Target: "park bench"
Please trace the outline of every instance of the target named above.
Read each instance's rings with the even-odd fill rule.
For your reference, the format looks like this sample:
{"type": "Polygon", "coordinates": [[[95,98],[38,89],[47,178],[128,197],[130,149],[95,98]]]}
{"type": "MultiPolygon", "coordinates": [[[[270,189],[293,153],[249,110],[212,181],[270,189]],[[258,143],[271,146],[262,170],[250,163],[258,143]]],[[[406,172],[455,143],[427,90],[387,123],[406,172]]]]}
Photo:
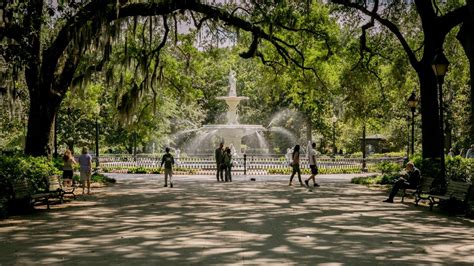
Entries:
{"type": "Polygon", "coordinates": [[[463,182],[449,181],[447,187],[446,193],[443,195],[431,194],[431,192],[429,196],[430,204],[429,202],[430,208],[430,210],[432,210],[434,205],[439,205],[440,202],[452,199],[458,200],[464,202],[465,200],[471,185],[470,183],[463,182]]]}
{"type": "Polygon", "coordinates": [[[74,193],[76,189],[80,187],[80,183],[74,180],[72,180],[72,182],[71,186],[65,186],[64,183],[62,184],[61,188],[63,191],[63,197],[67,196],[65,195],[71,195],[75,200],[76,198],[76,194],[74,193]]]}
{"type": "Polygon", "coordinates": [[[33,192],[33,189],[27,180],[19,180],[12,183],[13,196],[15,200],[24,200],[28,201],[28,204],[35,205],[35,203],[41,202],[47,205],[47,209],[50,209],[50,199],[58,199],[62,203],[63,201],[64,191],[62,188],[60,177],[56,176],[50,176],[45,179],[46,183],[46,189],[43,191],[33,192]]]}
{"type": "Polygon", "coordinates": [[[466,208],[465,213],[466,211],[466,217],[474,218],[474,186],[472,183],[471,185],[466,196],[465,203],[466,208]]]}
{"type": "Polygon", "coordinates": [[[419,201],[422,200],[429,200],[429,195],[434,178],[428,177],[422,177],[420,181],[420,184],[416,187],[418,188],[409,189],[411,188],[406,188],[402,190],[402,197],[401,202],[404,202],[404,197],[405,197],[409,195],[414,196],[415,200],[415,205],[418,206],[419,201]]]}

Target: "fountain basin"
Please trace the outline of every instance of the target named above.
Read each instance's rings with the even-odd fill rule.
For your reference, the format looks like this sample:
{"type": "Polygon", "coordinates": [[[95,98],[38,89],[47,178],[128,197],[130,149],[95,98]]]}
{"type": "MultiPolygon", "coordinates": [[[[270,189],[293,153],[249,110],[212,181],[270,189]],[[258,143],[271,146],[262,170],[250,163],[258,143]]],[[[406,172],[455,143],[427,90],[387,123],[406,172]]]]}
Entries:
{"type": "Polygon", "coordinates": [[[213,125],[205,125],[198,130],[208,132],[214,131],[217,136],[221,137],[224,141],[224,145],[228,147],[234,147],[235,151],[240,156],[243,152],[241,148],[242,140],[243,137],[249,135],[256,133],[256,132],[267,131],[267,129],[260,125],[252,125],[230,124],[217,124],[213,125]]]}

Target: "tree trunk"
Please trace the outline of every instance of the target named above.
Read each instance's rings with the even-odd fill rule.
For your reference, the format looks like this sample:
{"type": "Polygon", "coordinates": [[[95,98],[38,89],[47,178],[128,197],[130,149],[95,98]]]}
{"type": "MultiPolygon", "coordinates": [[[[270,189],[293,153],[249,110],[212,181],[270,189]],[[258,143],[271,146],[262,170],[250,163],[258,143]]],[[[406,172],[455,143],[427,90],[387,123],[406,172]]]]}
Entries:
{"type": "Polygon", "coordinates": [[[439,118],[439,107],[437,99],[437,90],[436,79],[430,64],[426,59],[421,64],[418,74],[420,81],[421,118],[422,122],[422,154],[423,158],[440,158],[440,152],[443,148],[441,146],[441,142],[439,118]]]}
{"type": "Polygon", "coordinates": [[[28,123],[28,129],[26,138],[25,151],[26,154],[34,156],[51,156],[51,133],[54,123],[54,119],[59,108],[60,101],[54,95],[44,92],[48,90],[37,89],[35,90],[30,90],[30,105],[28,123]]]}
{"type": "Polygon", "coordinates": [[[468,4],[470,12],[470,16],[463,24],[457,36],[457,38],[460,42],[469,61],[470,69],[470,83],[471,87],[470,104],[470,115],[469,119],[470,123],[469,134],[469,143],[474,143],[474,33],[474,1],[469,1],[468,4]]]}

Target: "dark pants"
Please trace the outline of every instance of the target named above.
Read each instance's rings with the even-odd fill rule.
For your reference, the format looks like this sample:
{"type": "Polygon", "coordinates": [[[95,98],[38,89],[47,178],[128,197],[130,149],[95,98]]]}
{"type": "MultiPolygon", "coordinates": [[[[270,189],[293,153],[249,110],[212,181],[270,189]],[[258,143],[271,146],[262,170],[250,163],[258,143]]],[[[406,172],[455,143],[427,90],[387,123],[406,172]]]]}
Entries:
{"type": "Polygon", "coordinates": [[[224,166],[221,164],[217,164],[217,171],[216,175],[217,181],[224,181],[224,166]]]}
{"type": "Polygon", "coordinates": [[[297,173],[298,175],[299,183],[302,185],[301,173],[300,169],[299,164],[294,164],[292,167],[292,173],[290,179],[290,183],[291,183],[293,179],[295,174],[297,173]]]}
{"type": "Polygon", "coordinates": [[[411,187],[410,183],[406,182],[406,180],[400,179],[398,179],[394,184],[391,190],[389,197],[390,200],[394,200],[393,199],[396,195],[400,189],[405,188],[411,188],[411,187]]]}
{"type": "Polygon", "coordinates": [[[226,166],[225,169],[225,181],[228,182],[232,182],[231,171],[231,166],[226,166]]]}

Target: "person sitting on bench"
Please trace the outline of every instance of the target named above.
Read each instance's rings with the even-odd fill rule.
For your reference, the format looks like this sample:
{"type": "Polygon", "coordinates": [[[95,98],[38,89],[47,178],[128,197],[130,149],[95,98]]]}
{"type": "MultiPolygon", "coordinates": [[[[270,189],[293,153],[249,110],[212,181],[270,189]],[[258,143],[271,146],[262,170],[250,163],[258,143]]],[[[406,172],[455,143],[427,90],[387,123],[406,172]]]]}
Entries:
{"type": "Polygon", "coordinates": [[[413,163],[414,162],[408,162],[406,166],[406,177],[407,178],[401,177],[397,179],[392,188],[389,196],[388,199],[384,200],[384,202],[393,203],[393,200],[400,188],[407,188],[416,189],[419,184],[421,179],[421,175],[420,170],[415,167],[413,163]]]}

